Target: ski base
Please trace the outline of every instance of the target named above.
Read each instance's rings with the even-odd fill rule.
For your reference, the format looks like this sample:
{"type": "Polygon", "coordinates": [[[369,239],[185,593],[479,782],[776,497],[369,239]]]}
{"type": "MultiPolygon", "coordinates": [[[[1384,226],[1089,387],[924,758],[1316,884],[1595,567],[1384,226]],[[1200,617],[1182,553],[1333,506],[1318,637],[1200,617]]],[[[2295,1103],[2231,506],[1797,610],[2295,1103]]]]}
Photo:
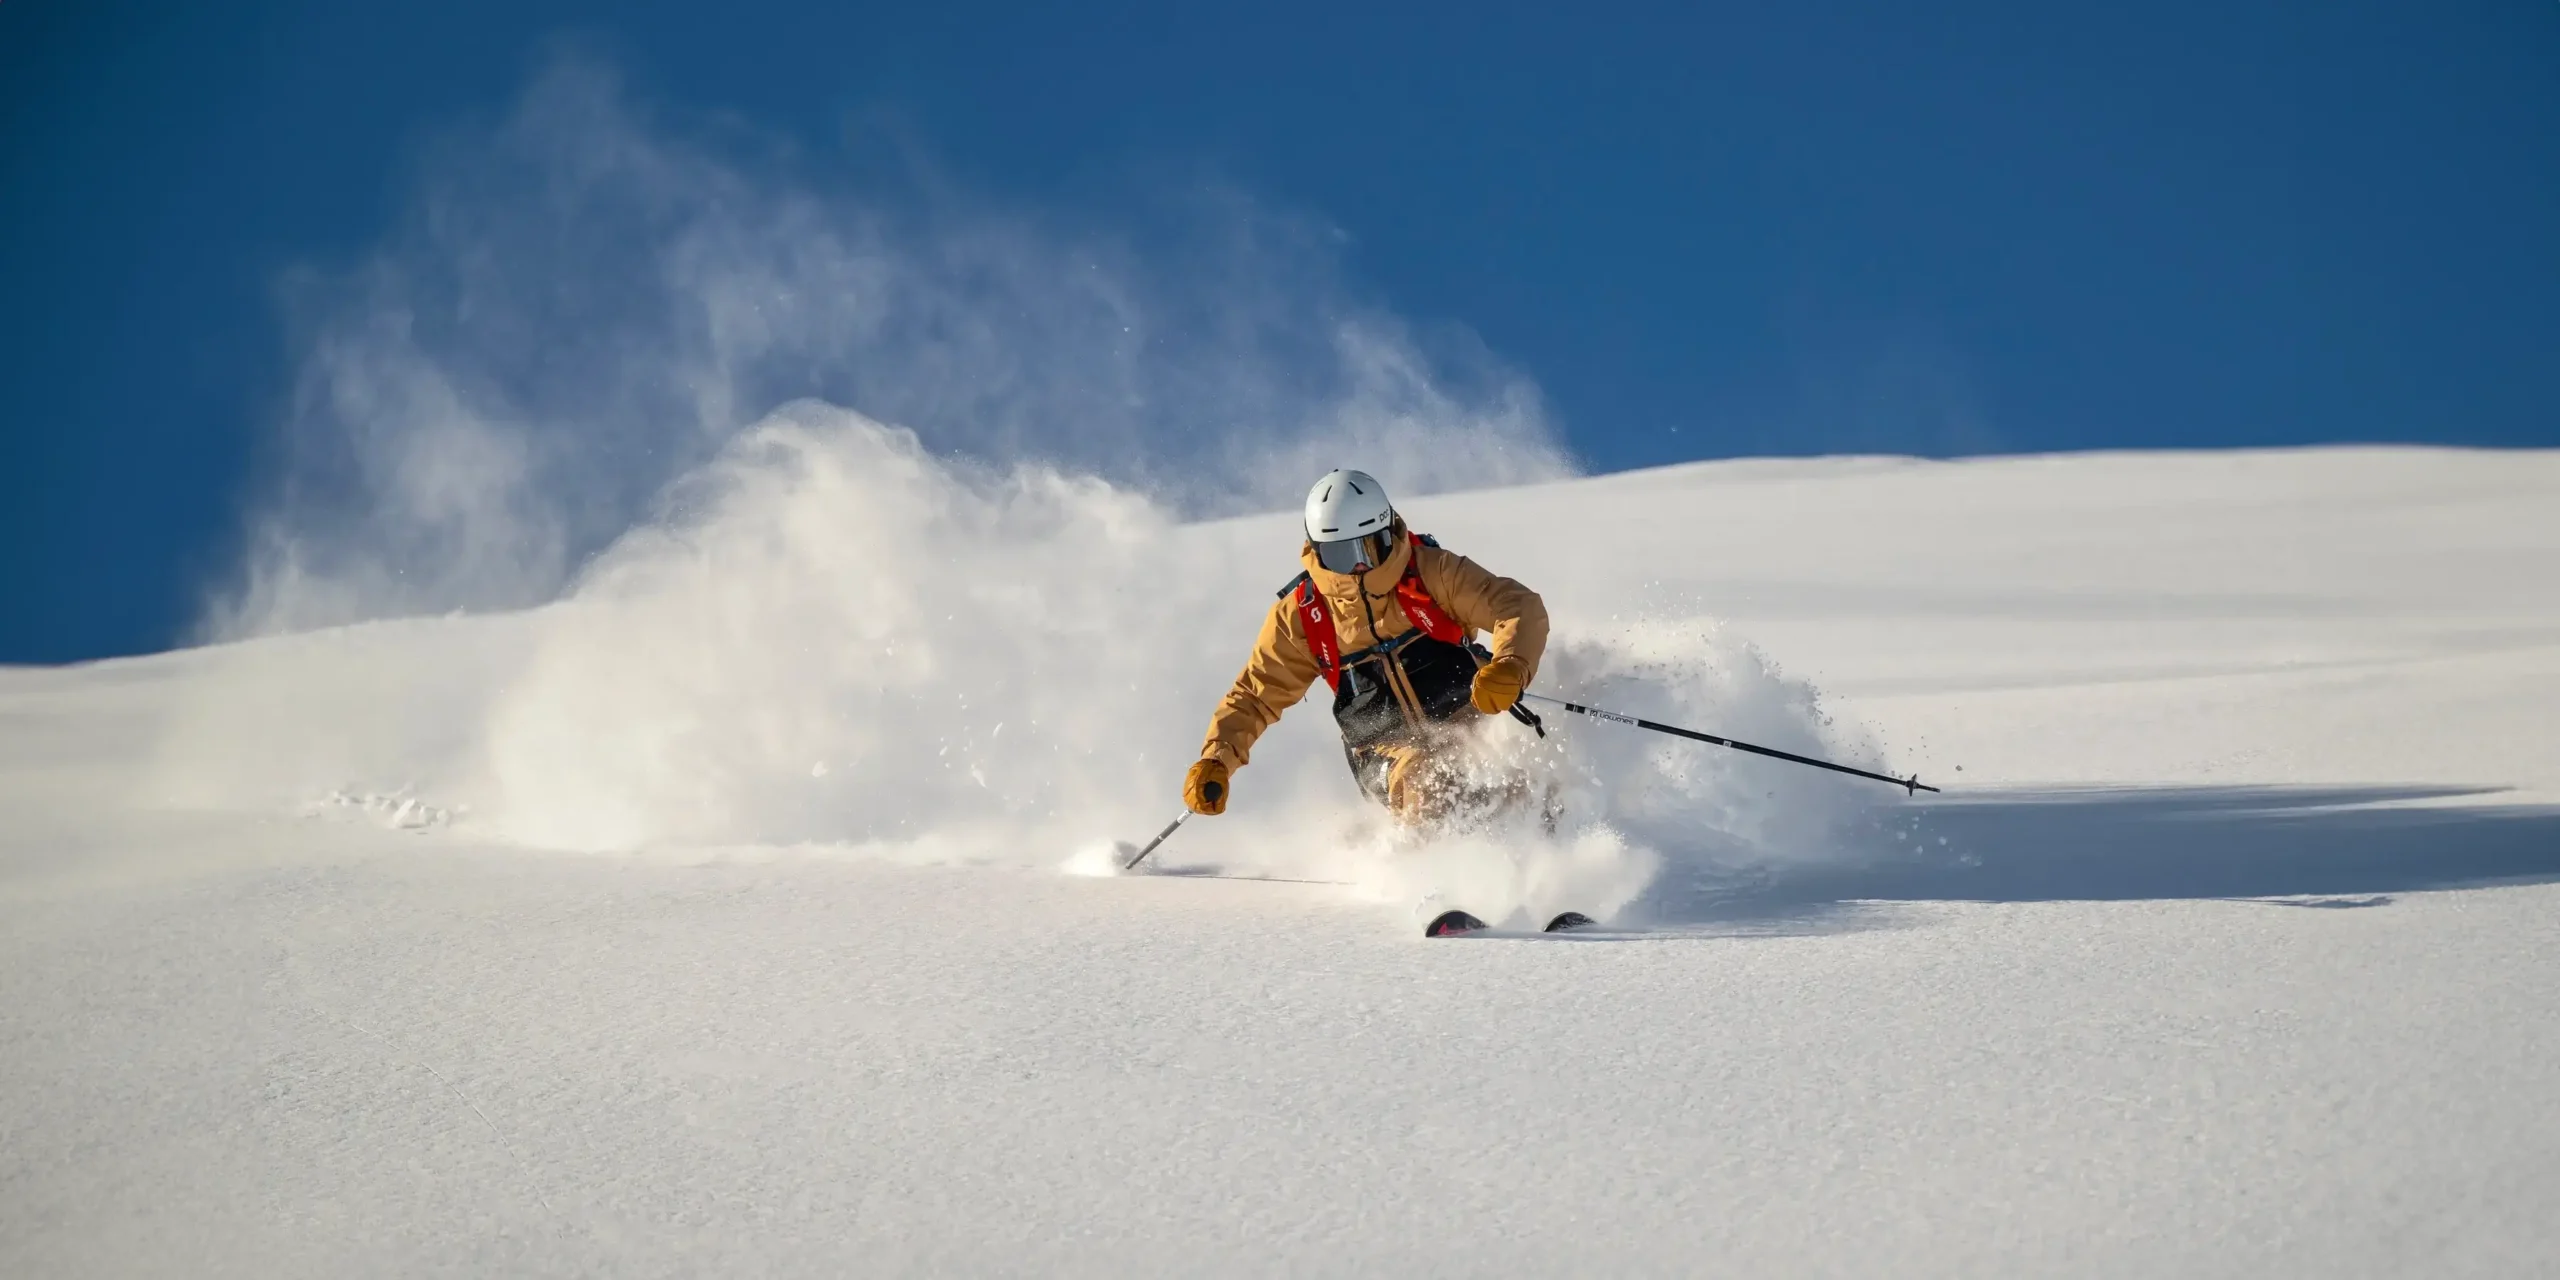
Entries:
{"type": "MultiPolygon", "coordinates": [[[[1459,937],[1486,930],[1489,926],[1482,920],[1465,911],[1452,909],[1441,913],[1424,927],[1425,938],[1459,937]]],[[[1560,933],[1594,927],[1595,921],[1579,912],[1565,911],[1549,921],[1541,932],[1560,933]]]]}

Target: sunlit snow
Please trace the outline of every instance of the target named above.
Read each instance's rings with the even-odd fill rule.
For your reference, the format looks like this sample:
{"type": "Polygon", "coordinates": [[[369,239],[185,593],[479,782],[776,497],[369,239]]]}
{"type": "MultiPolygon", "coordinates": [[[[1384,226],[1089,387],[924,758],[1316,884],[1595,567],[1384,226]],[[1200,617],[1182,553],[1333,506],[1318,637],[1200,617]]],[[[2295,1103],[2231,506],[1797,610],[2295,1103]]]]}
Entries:
{"type": "Polygon", "coordinates": [[[1367,1274],[1413,1272],[1848,1275],[2528,1275],[2557,1254],[2560,835],[2560,455],[2405,449],[1713,464],[1409,500],[1414,524],[1547,594],[1558,629],[1540,690],[1944,785],[1936,799],[1581,719],[1485,727],[1566,792],[1560,828],[1398,840],[1357,801],[1320,707],[1294,711],[1241,774],[1227,815],[1191,821],[1135,876],[1112,864],[1177,813],[1179,774],[1297,546],[1288,513],[1189,525],[1140,492],[1062,469],[961,469],[858,415],[802,403],[729,442],[662,519],[628,532],[539,609],[391,620],[0,680],[0,1273],[1367,1274]],[[1416,912],[1440,901],[1518,924],[1569,906],[1604,917],[1593,934],[1424,942],[1416,912]]]}

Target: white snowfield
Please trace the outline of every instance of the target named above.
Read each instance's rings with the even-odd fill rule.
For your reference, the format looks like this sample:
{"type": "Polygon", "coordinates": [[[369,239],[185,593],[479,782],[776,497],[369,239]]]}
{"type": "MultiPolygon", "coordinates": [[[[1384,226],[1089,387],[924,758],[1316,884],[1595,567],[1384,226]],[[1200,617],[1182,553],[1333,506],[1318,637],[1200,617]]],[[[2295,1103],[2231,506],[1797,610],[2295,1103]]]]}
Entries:
{"type": "Polygon", "coordinates": [[[1538,690],[1942,784],[1937,799],[1558,714],[1543,745],[1505,720],[1487,741],[1560,779],[1566,824],[1395,848],[1361,811],[1319,705],[1294,710],[1238,778],[1235,808],[1178,833],[1150,875],[1089,875],[1175,814],[1179,773],[1296,550],[1289,514],[1182,528],[1133,495],[1053,476],[956,477],[861,421],[807,409],[750,444],[692,524],[628,537],[560,603],[522,614],[385,623],[68,669],[0,671],[0,1276],[1033,1275],[2560,1276],[2560,453],[2395,449],[1700,465],[1408,502],[1414,524],[1547,595],[1560,640],[1538,690]],[[1416,912],[1430,891],[1514,925],[1504,936],[1425,942],[1416,912]],[[1521,937],[1517,925],[1564,906],[1605,916],[1594,934],[1521,937]]]}

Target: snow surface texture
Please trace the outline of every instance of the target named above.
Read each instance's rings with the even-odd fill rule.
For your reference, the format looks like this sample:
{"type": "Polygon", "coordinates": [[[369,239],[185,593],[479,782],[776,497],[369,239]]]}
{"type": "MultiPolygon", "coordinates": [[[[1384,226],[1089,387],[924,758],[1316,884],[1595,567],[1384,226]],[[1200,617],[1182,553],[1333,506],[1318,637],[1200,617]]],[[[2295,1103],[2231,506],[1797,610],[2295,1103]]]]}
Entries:
{"type": "Polygon", "coordinates": [[[1238,778],[1235,808],[1178,833],[1152,876],[1067,875],[1173,816],[1177,776],[1295,549],[1286,515],[1184,525],[1143,496],[1064,471],[963,469],[853,414],[802,404],[732,442],[671,504],[538,610],[370,624],[74,669],[0,674],[0,1274],[1371,1274],[1433,1268],[1628,1274],[2529,1275],[2560,1260],[2560,960],[2559,455],[2404,450],[1715,464],[1408,501],[1415,524],[1548,595],[1561,643],[1539,686],[1617,709],[1906,773],[1950,787],[1931,799],[1558,714],[1547,742],[1489,723],[1564,782],[1566,827],[1396,848],[1357,805],[1318,707],[1292,713],[1238,778]],[[1579,905],[1613,926],[1572,938],[1422,942],[1414,912],[1433,889],[1491,916],[1579,905]]]}

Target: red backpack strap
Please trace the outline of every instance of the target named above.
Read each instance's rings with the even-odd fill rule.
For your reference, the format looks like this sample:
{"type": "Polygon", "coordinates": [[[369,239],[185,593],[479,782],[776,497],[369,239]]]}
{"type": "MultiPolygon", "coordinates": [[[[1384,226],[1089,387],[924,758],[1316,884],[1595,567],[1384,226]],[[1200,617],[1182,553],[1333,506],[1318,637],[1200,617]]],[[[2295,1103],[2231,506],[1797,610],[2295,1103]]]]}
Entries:
{"type": "Polygon", "coordinates": [[[1418,568],[1419,552],[1424,546],[1438,547],[1424,535],[1416,534],[1407,567],[1396,588],[1397,598],[1410,624],[1434,639],[1447,643],[1465,645],[1470,630],[1448,615],[1430,596],[1421,579],[1418,568]]]}
{"type": "Polygon", "coordinates": [[[1340,676],[1340,651],[1339,638],[1323,596],[1313,587],[1311,575],[1303,573],[1281,594],[1293,596],[1308,648],[1328,686],[1338,689],[1340,676]]]}

